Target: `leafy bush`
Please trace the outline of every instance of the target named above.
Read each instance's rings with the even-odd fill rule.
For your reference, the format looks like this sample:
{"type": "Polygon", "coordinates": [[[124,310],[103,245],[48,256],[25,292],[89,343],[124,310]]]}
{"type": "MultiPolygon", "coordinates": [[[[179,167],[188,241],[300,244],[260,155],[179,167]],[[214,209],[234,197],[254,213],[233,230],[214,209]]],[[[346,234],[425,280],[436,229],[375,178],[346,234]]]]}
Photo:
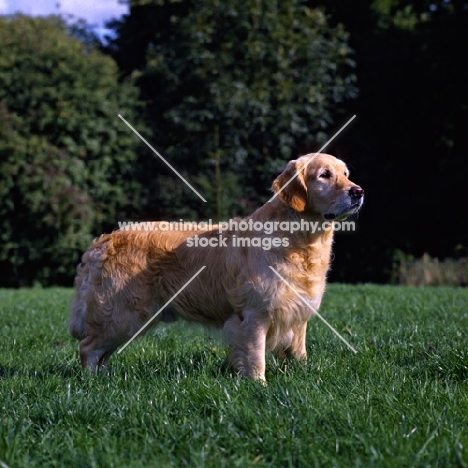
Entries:
{"type": "Polygon", "coordinates": [[[452,259],[448,258],[440,261],[439,259],[430,257],[426,252],[420,259],[415,259],[411,256],[401,256],[395,267],[393,275],[394,279],[400,284],[405,285],[429,285],[438,286],[442,285],[453,286],[468,286],[468,258],[452,259]]]}
{"type": "Polygon", "coordinates": [[[93,236],[100,233],[104,226],[114,226],[117,217],[131,205],[138,190],[132,175],[136,140],[116,115],[123,110],[130,119],[135,113],[137,91],[128,84],[119,84],[117,67],[113,60],[70,35],[64,22],[58,17],[34,18],[19,15],[0,18],[0,42],[4,45],[0,50],[0,237],[0,269],[5,285],[29,285],[35,280],[43,284],[62,283],[69,284],[80,255],[93,236]]]}
{"type": "Polygon", "coordinates": [[[250,0],[245,2],[212,0],[190,1],[135,1],[130,2],[130,14],[113,24],[117,35],[110,49],[124,72],[133,76],[147,105],[149,120],[157,146],[182,171],[201,188],[209,203],[201,204],[196,196],[182,186],[185,197],[166,197],[165,192],[174,193],[172,185],[165,190],[164,174],[154,176],[161,163],[144,173],[149,185],[156,188],[149,195],[149,204],[159,216],[186,216],[190,209],[195,216],[224,218],[249,212],[255,206],[267,199],[272,181],[283,168],[286,161],[315,149],[329,137],[341,103],[356,96],[354,65],[347,34],[341,26],[330,27],[323,10],[307,8],[301,0],[278,2],[250,0]]]}

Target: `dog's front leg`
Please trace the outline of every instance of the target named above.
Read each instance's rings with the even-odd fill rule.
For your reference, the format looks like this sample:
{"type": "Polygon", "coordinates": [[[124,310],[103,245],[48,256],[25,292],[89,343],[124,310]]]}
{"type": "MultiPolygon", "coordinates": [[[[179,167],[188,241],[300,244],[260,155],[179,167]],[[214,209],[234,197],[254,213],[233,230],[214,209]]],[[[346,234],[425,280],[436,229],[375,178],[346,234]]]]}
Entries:
{"type": "Polygon", "coordinates": [[[300,325],[293,328],[293,337],[289,351],[290,355],[295,358],[302,361],[306,361],[307,357],[306,350],[306,340],[307,320],[300,325]]]}
{"type": "Polygon", "coordinates": [[[223,330],[226,339],[229,346],[228,354],[231,365],[240,373],[245,376],[265,382],[265,350],[267,332],[270,325],[270,320],[267,314],[256,310],[247,310],[241,315],[233,315],[226,321],[223,330]]]}

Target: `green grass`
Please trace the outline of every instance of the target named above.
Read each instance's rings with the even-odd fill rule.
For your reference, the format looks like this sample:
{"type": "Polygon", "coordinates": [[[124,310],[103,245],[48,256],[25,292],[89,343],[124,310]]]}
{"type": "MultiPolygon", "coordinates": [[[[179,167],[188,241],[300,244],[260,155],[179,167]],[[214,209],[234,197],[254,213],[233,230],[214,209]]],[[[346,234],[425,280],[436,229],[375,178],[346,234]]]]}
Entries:
{"type": "Polygon", "coordinates": [[[110,358],[110,374],[93,377],[82,373],[78,361],[78,343],[67,334],[68,308],[72,292],[67,289],[0,291],[1,342],[0,361],[0,467],[23,467],[250,467],[445,467],[468,466],[468,349],[468,289],[330,285],[320,312],[359,352],[355,355],[317,318],[310,321],[308,335],[308,365],[292,362],[278,363],[269,355],[267,365],[268,388],[231,374],[222,343],[199,330],[177,324],[159,329],[132,344],[123,353],[110,358]]]}

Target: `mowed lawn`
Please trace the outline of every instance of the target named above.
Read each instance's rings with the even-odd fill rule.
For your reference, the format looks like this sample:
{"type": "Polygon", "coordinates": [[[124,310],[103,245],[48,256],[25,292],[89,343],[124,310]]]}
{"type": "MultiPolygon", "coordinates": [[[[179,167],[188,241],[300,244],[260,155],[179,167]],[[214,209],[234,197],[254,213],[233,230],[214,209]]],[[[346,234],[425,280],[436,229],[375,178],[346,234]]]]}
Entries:
{"type": "Polygon", "coordinates": [[[238,377],[228,368],[223,343],[202,330],[179,324],[158,328],[110,359],[110,374],[93,377],[82,373],[78,358],[78,342],[68,335],[67,326],[71,289],[0,290],[1,343],[0,358],[0,467],[9,467],[249,467],[447,467],[468,466],[468,289],[330,285],[321,309],[322,315],[359,351],[355,355],[316,317],[308,324],[308,363],[278,362],[269,355],[267,363],[268,387],[238,377]]]}

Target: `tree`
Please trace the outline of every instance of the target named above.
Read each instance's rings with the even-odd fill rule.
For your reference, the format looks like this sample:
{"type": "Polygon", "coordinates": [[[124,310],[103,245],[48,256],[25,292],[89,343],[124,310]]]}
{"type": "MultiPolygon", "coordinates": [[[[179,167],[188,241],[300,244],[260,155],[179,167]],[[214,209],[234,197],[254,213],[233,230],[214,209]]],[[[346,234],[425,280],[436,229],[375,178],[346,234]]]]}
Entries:
{"type": "Polygon", "coordinates": [[[352,72],[353,63],[346,33],[340,25],[331,28],[323,11],[306,7],[302,1],[272,2],[265,0],[249,0],[245,2],[208,0],[193,2],[187,0],[137,1],[130,2],[130,14],[121,21],[112,24],[117,36],[110,49],[124,73],[133,77],[147,105],[149,125],[154,130],[153,141],[178,168],[201,187],[209,202],[205,206],[183,186],[178,195],[183,195],[183,200],[167,197],[166,178],[171,176],[161,165],[145,170],[149,175],[162,172],[152,184],[157,188],[149,204],[159,216],[172,215],[176,217],[191,213],[197,216],[222,218],[250,211],[252,207],[268,198],[270,185],[287,160],[309,151],[325,141],[337,117],[341,103],[356,96],[355,77],[352,72]]]}
{"type": "Polygon", "coordinates": [[[62,283],[69,285],[80,256],[92,238],[106,229],[113,228],[117,220],[125,217],[127,209],[135,203],[139,192],[133,174],[136,140],[116,115],[121,112],[131,119],[137,110],[136,89],[125,83],[119,84],[117,68],[113,60],[70,35],[68,26],[60,17],[32,18],[20,15],[0,18],[0,41],[3,45],[0,51],[0,237],[0,265],[3,285],[28,285],[35,281],[44,284],[62,283]]]}
{"type": "Polygon", "coordinates": [[[359,181],[366,190],[366,201],[361,215],[358,236],[343,236],[336,243],[336,259],[332,277],[341,281],[351,277],[356,281],[388,281],[393,258],[399,250],[419,258],[424,252],[439,258],[466,255],[468,251],[468,237],[460,225],[460,217],[464,212],[463,201],[466,197],[464,180],[468,167],[466,131],[468,127],[468,63],[464,58],[468,45],[468,2],[464,0],[369,0],[365,2],[351,2],[344,0],[309,0],[308,4],[314,7],[323,6],[330,15],[331,24],[343,23],[350,34],[350,45],[354,49],[360,95],[349,110],[359,115],[352,132],[347,132],[341,139],[353,164],[359,168],[359,181]]]}

